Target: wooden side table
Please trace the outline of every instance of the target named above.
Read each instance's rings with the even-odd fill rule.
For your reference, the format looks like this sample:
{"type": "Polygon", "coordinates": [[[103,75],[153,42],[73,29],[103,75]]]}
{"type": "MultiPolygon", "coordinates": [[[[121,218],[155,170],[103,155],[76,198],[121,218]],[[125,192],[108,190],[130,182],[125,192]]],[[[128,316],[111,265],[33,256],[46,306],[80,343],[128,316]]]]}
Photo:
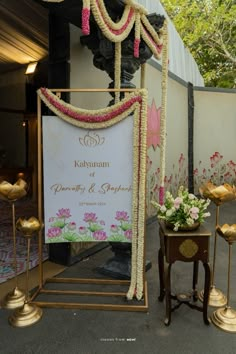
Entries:
{"type": "Polygon", "coordinates": [[[171,312],[180,307],[181,304],[185,304],[192,308],[203,312],[203,319],[205,324],[209,325],[208,315],[207,315],[211,273],[209,262],[209,243],[211,232],[207,230],[201,225],[196,231],[178,231],[176,232],[168,229],[162,220],[159,224],[160,247],[158,255],[160,291],[159,301],[163,301],[165,297],[166,309],[165,325],[169,325],[171,321],[171,312]],[[192,286],[193,290],[192,295],[190,298],[186,295],[171,295],[171,270],[172,264],[176,261],[193,262],[193,277],[192,286]],[[196,303],[198,298],[197,295],[198,267],[199,261],[201,261],[205,271],[204,292],[203,305],[199,307],[196,303]],[[172,307],[171,300],[174,298],[178,303],[172,307]]]}

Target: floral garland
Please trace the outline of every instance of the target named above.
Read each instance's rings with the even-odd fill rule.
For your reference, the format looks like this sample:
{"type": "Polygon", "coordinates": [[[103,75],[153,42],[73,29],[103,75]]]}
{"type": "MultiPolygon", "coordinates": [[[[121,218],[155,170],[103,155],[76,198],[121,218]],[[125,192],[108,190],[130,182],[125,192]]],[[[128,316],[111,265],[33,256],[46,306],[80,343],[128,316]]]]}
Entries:
{"type": "Polygon", "coordinates": [[[145,207],[146,163],[146,153],[147,107],[147,91],[142,89],[130,94],[113,106],[97,110],[87,110],[74,107],[70,104],[66,103],[46,88],[40,88],[37,92],[42,101],[60,118],[78,127],[86,129],[97,129],[106,128],[115,124],[124,119],[132,113],[134,113],[133,146],[133,182],[132,205],[132,218],[133,222],[132,237],[132,257],[131,261],[132,265],[130,286],[126,297],[131,300],[135,296],[138,300],[142,300],[143,294],[144,248],[145,222],[145,207]]]}
{"type": "Polygon", "coordinates": [[[141,71],[140,80],[140,84],[141,88],[145,88],[145,84],[146,70],[146,64],[144,63],[142,64],[141,65],[141,71]]]}
{"type": "MultiPolygon", "coordinates": [[[[134,93],[132,93],[127,97],[116,104],[116,105],[102,109],[96,110],[87,110],[75,107],[70,104],[65,102],[55,95],[49,89],[45,88],[40,88],[37,92],[40,97],[45,104],[59,117],[63,119],[69,123],[85,129],[99,129],[106,128],[115,124],[122,120],[126,116],[134,111],[134,107],[142,103],[142,94],[138,95],[134,93]]],[[[142,93],[142,90],[138,91],[142,93]]]]}
{"type": "MultiPolygon", "coordinates": [[[[135,23],[134,57],[139,57],[139,53],[140,37],[142,37],[153,53],[156,58],[160,60],[160,55],[162,48],[162,30],[159,36],[156,32],[146,16],[148,12],[143,6],[136,3],[132,0],[125,0],[125,8],[122,16],[119,22],[114,22],[110,17],[107,11],[103,0],[83,0],[82,19],[82,32],[85,36],[90,34],[90,25],[89,23],[91,10],[96,22],[106,38],[113,42],[122,42],[127,38],[135,23]]],[[[48,2],[61,2],[64,0],[42,0],[48,2]]]]}
{"type": "MultiPolygon", "coordinates": [[[[121,42],[117,42],[116,44],[115,42],[115,63],[114,80],[114,85],[116,89],[119,89],[120,87],[121,66],[121,42]]],[[[120,92],[118,91],[116,92],[115,93],[115,103],[118,103],[120,98],[120,92]]]]}
{"type": "Polygon", "coordinates": [[[166,121],[167,99],[167,93],[168,71],[168,36],[167,21],[165,21],[163,28],[163,43],[162,66],[162,97],[161,106],[160,129],[160,143],[161,141],[160,148],[160,182],[159,199],[159,203],[162,205],[164,202],[164,181],[165,177],[166,143],[166,121]]]}
{"type": "Polygon", "coordinates": [[[156,58],[160,60],[160,55],[162,48],[162,32],[159,36],[150,23],[147,17],[147,9],[131,0],[127,0],[123,14],[119,22],[113,22],[108,13],[104,4],[104,0],[83,0],[82,23],[82,31],[85,35],[89,35],[89,24],[90,8],[91,8],[94,18],[105,37],[114,42],[122,42],[127,38],[135,23],[134,57],[139,57],[139,51],[140,37],[142,37],[153,53],[156,58]]]}

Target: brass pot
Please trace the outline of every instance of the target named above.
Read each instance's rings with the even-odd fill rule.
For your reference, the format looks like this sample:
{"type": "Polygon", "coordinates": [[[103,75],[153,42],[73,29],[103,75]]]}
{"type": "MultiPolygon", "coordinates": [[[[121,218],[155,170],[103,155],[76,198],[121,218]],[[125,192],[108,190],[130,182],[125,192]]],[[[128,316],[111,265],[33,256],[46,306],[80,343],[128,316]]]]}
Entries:
{"type": "MultiPolygon", "coordinates": [[[[178,231],[176,232],[181,231],[192,231],[197,230],[200,226],[200,222],[195,222],[191,225],[186,224],[178,227],[178,231]]],[[[172,230],[174,229],[175,225],[172,223],[166,221],[165,223],[167,228],[168,228],[172,230]]]]}

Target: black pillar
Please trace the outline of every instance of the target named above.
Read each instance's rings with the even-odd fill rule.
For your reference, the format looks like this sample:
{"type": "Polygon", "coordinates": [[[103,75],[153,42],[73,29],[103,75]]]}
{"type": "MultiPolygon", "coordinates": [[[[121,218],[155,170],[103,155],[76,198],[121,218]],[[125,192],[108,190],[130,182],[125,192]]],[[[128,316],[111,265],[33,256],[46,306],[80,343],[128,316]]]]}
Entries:
{"type": "Polygon", "coordinates": [[[188,83],[188,188],[191,193],[194,193],[194,143],[194,104],[193,87],[192,83],[188,83]]]}
{"type": "MultiPolygon", "coordinates": [[[[49,12],[49,55],[48,78],[48,88],[70,88],[70,62],[69,64],[70,56],[70,42],[69,23],[65,21],[62,17],[56,15],[49,12]]],[[[62,93],[62,99],[69,102],[69,94],[62,93]]]]}

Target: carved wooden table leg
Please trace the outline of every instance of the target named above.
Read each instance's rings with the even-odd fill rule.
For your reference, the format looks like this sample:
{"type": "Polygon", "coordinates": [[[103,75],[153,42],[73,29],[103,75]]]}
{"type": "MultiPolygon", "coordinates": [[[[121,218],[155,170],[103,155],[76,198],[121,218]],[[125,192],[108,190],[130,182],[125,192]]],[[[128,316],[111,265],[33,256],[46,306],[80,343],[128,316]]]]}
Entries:
{"type": "Polygon", "coordinates": [[[193,293],[193,300],[196,301],[198,300],[197,288],[198,278],[199,263],[198,261],[194,261],[193,270],[193,281],[192,285],[193,293]]]}
{"type": "Polygon", "coordinates": [[[165,292],[166,310],[166,316],[164,322],[167,327],[170,324],[171,320],[171,313],[172,309],[171,300],[171,269],[172,263],[168,264],[167,270],[165,272],[165,292]]]}
{"type": "Polygon", "coordinates": [[[208,309],[208,304],[210,289],[211,272],[210,268],[209,263],[203,262],[203,266],[205,271],[204,291],[203,306],[203,315],[204,323],[208,325],[210,324],[208,317],[207,311],[208,309]]]}
{"type": "Polygon", "coordinates": [[[164,275],[164,256],[161,248],[160,247],[158,254],[158,258],[159,274],[160,290],[160,294],[158,298],[159,301],[163,301],[163,300],[165,296],[165,292],[164,275]]]}

